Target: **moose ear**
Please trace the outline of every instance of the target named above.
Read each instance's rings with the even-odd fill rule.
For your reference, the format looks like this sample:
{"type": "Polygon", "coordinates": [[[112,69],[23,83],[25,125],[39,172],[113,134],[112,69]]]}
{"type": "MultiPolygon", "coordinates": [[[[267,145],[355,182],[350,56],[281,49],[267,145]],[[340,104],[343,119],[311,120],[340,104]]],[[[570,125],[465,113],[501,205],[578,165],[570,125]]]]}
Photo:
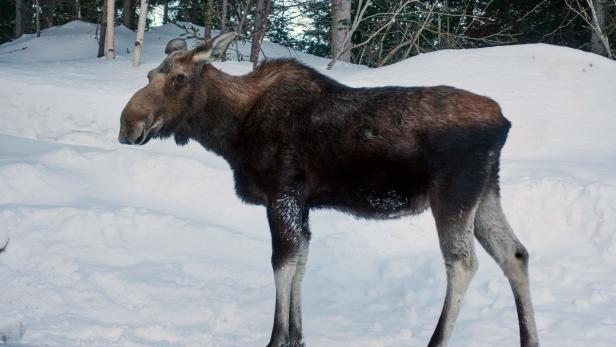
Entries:
{"type": "Polygon", "coordinates": [[[214,38],[194,48],[193,53],[193,62],[209,63],[218,59],[228,47],[233,40],[236,36],[236,32],[229,32],[217,36],[214,38]]]}
{"type": "Polygon", "coordinates": [[[167,43],[167,44],[165,48],[165,54],[168,55],[174,51],[187,50],[187,44],[185,40],[180,38],[176,38],[171,40],[167,43]]]}

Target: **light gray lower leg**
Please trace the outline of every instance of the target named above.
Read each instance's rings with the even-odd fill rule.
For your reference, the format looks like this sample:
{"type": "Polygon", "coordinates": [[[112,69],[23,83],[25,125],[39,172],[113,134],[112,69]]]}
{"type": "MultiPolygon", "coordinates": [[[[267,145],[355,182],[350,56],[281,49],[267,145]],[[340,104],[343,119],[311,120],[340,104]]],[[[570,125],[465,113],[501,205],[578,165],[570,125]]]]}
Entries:
{"type": "Polygon", "coordinates": [[[305,210],[302,216],[302,232],[298,251],[296,272],[292,280],[290,302],[289,333],[290,337],[289,341],[291,347],[305,347],[302,329],[302,297],[301,292],[303,279],[308,258],[309,245],[311,235],[309,225],[309,210],[305,210]]]}
{"type": "Polygon", "coordinates": [[[291,289],[290,318],[290,323],[289,327],[291,347],[303,347],[304,343],[302,329],[302,321],[301,298],[301,285],[305,267],[305,265],[298,265],[296,270],[291,289]]]}
{"type": "Polygon", "coordinates": [[[297,265],[295,262],[289,262],[274,270],[275,283],[276,289],[276,300],[275,309],[274,326],[271,339],[267,347],[277,347],[288,346],[289,338],[289,322],[290,302],[293,278],[295,276],[297,265]]]}
{"type": "Polygon", "coordinates": [[[530,293],[528,271],[528,253],[525,248],[516,237],[503,212],[497,191],[488,190],[484,195],[477,212],[475,220],[475,234],[479,242],[500,266],[508,280],[512,289],[517,309],[520,331],[521,347],[534,347],[539,346],[538,336],[535,323],[533,306],[530,293]]]}
{"type": "Polygon", "coordinates": [[[292,305],[292,294],[295,289],[293,285],[296,280],[298,265],[303,273],[303,268],[307,254],[309,235],[305,235],[308,210],[303,207],[296,190],[291,191],[281,195],[270,204],[267,209],[269,225],[272,236],[272,264],[274,271],[276,294],[275,316],[272,333],[268,347],[288,347],[295,344],[290,333],[290,324],[291,311],[298,311],[290,306],[300,306],[300,301],[296,299],[292,305]]]}
{"type": "Polygon", "coordinates": [[[428,347],[446,346],[453,330],[454,325],[460,310],[461,303],[464,297],[469,284],[477,269],[477,260],[474,250],[473,227],[472,219],[475,215],[472,213],[467,217],[461,217],[459,221],[455,222],[447,221],[449,222],[440,221],[437,216],[437,227],[439,234],[439,239],[442,253],[445,260],[447,275],[447,290],[443,309],[436,328],[429,343],[428,347]]]}

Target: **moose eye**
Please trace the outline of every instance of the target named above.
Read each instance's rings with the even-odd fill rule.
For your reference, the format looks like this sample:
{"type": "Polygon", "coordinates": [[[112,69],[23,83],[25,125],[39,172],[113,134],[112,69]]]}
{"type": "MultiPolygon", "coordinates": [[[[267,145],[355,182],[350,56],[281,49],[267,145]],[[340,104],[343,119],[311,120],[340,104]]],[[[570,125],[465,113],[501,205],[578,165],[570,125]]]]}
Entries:
{"type": "Polygon", "coordinates": [[[177,75],[176,75],[173,82],[175,86],[181,86],[185,83],[186,79],[186,76],[183,74],[179,74],[177,75]]]}

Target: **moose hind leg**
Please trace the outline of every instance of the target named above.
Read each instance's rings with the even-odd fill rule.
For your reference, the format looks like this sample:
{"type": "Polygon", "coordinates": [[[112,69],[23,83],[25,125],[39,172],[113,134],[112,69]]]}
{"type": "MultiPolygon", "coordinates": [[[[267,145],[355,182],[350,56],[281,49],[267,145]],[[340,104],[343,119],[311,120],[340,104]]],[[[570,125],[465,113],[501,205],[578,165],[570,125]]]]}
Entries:
{"type": "Polygon", "coordinates": [[[501,205],[496,181],[485,192],[478,207],[475,219],[475,235],[481,245],[494,259],[502,269],[509,282],[513,292],[517,310],[519,323],[521,344],[522,347],[538,347],[539,343],[534,317],[534,312],[529,287],[528,264],[529,255],[526,249],[517,238],[504,215],[501,205]]]}
{"type": "Polygon", "coordinates": [[[447,201],[448,194],[437,194],[430,197],[432,209],[436,222],[440,246],[446,266],[447,286],[445,299],[442,311],[436,328],[428,345],[429,347],[446,346],[450,337],[464,297],[469,284],[477,269],[477,260],[474,249],[473,224],[475,209],[475,204],[472,197],[469,203],[454,208],[454,201],[447,201]]]}

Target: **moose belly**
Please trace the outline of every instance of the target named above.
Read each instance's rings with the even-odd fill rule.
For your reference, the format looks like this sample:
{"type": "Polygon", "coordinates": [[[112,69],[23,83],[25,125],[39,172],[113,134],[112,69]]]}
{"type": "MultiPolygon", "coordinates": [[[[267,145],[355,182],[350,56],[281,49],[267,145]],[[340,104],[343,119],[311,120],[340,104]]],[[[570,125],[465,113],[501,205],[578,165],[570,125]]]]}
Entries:
{"type": "Polygon", "coordinates": [[[341,201],[338,206],[332,207],[349,213],[358,217],[373,219],[393,219],[422,212],[427,208],[428,204],[426,195],[422,194],[402,194],[395,190],[385,191],[387,192],[363,191],[357,192],[356,197],[350,201],[341,201]]]}
{"type": "Polygon", "coordinates": [[[378,174],[372,175],[364,170],[363,175],[349,176],[339,180],[337,186],[330,186],[315,200],[313,206],[336,209],[359,217],[371,219],[391,219],[422,212],[428,207],[427,186],[422,178],[411,174],[400,174],[386,175],[378,174]]]}

